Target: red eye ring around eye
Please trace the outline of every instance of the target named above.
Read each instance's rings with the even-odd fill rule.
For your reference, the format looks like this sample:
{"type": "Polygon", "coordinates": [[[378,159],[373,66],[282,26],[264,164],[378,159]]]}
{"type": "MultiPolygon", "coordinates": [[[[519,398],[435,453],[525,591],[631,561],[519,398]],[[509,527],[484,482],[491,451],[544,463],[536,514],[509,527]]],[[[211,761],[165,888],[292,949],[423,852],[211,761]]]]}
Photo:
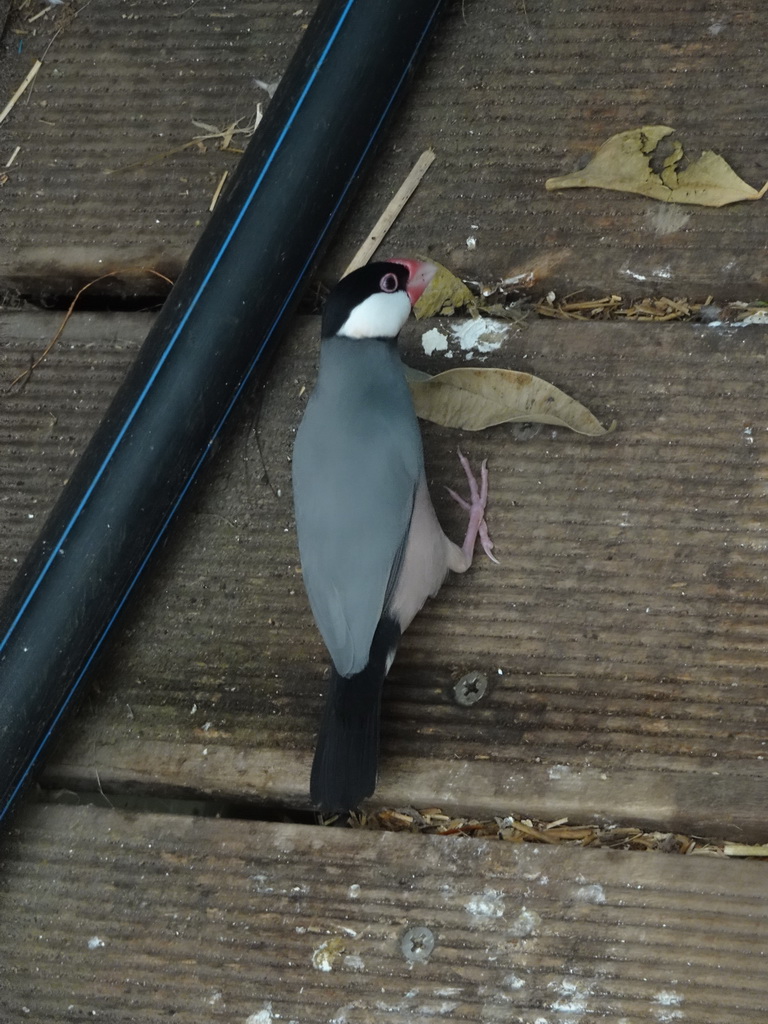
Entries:
{"type": "Polygon", "coordinates": [[[387,273],[382,278],[380,282],[380,288],[382,292],[392,293],[397,291],[399,287],[399,282],[397,276],[393,273],[387,273]]]}

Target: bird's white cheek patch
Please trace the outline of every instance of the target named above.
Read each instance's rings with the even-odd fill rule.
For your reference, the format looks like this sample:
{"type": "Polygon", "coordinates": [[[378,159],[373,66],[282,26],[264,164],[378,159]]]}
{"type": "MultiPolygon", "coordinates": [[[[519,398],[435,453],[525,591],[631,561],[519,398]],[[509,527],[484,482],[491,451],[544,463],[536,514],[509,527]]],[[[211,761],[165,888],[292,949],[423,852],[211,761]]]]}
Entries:
{"type": "Polygon", "coordinates": [[[353,308],[338,333],[340,335],[356,338],[396,337],[406,321],[411,308],[407,293],[400,291],[392,293],[375,293],[353,308]]]}

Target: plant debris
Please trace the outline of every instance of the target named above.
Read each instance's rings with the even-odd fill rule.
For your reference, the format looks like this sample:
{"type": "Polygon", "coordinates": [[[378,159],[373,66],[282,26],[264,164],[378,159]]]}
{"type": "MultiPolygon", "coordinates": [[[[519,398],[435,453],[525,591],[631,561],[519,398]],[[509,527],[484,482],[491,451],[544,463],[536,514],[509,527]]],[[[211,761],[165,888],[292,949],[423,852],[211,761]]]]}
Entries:
{"type": "Polygon", "coordinates": [[[245,151],[232,147],[232,143],[235,136],[250,138],[254,135],[263,117],[263,111],[262,104],[258,102],[255,114],[243,126],[242,122],[247,119],[242,117],[222,129],[193,118],[192,123],[197,127],[203,130],[204,134],[195,136],[190,142],[195,143],[201,143],[208,141],[219,140],[218,148],[224,151],[240,153],[245,151]]]}
{"type": "Polygon", "coordinates": [[[626,320],[642,322],[697,321],[712,325],[729,324],[734,326],[764,323],[768,317],[768,303],[733,302],[724,304],[714,304],[711,295],[702,303],[692,302],[684,298],[650,297],[635,301],[626,301],[620,296],[614,294],[592,299],[578,299],[572,294],[559,301],[553,291],[531,307],[536,314],[548,318],[575,320],[626,320]]]}
{"type": "Polygon", "coordinates": [[[534,305],[534,311],[542,316],[551,318],[589,320],[620,319],[663,322],[667,321],[692,320],[699,314],[704,304],[690,303],[682,299],[670,299],[666,297],[648,298],[626,304],[622,297],[614,294],[594,299],[576,300],[571,295],[558,302],[554,293],[550,293],[545,299],[534,305]]]}
{"type": "Polygon", "coordinates": [[[413,307],[416,318],[421,319],[439,315],[450,315],[460,308],[465,308],[474,316],[479,316],[475,297],[467,285],[441,264],[435,263],[437,271],[430,284],[413,307]]]}
{"type": "MultiPolygon", "coordinates": [[[[646,830],[640,827],[624,827],[612,825],[570,824],[567,817],[549,822],[513,814],[485,819],[458,817],[444,813],[441,809],[432,807],[420,811],[413,808],[395,809],[389,808],[368,814],[362,813],[349,815],[349,827],[379,831],[402,832],[494,839],[516,843],[530,842],[547,844],[638,851],[659,851],[669,853],[719,856],[730,855],[727,847],[741,846],[686,835],[681,833],[646,830]]],[[[324,824],[337,824],[338,815],[324,820],[324,824]]],[[[767,850],[768,848],[745,846],[744,851],[767,850]]],[[[768,856],[768,853],[752,853],[736,855],[768,856]]]]}
{"type": "Polygon", "coordinates": [[[699,158],[683,166],[685,153],[679,140],[672,140],[671,151],[665,156],[655,153],[659,144],[675,131],[664,125],[646,126],[614,135],[603,144],[586,167],[566,175],[548,179],[544,185],[548,191],[570,188],[593,187],[636,193],[663,201],[717,207],[740,201],[760,199],[768,189],[768,182],[759,190],[745,183],[722,157],[710,150],[704,151],[699,158]],[[654,157],[664,159],[660,172],[653,170],[654,157]]]}
{"type": "Polygon", "coordinates": [[[615,428],[615,423],[608,428],[603,427],[590,411],[550,383],[528,373],[496,368],[458,367],[428,378],[414,379],[410,372],[408,381],[417,416],[445,427],[476,431],[504,423],[541,423],[567,428],[581,434],[597,437],[615,428]]]}
{"type": "MultiPolygon", "coordinates": [[[[643,322],[690,321],[707,323],[713,326],[760,324],[768,323],[768,301],[715,303],[711,295],[701,302],[683,297],[650,296],[639,299],[627,299],[617,294],[589,297],[580,291],[569,294],[560,299],[553,290],[537,300],[524,293],[535,281],[524,275],[515,275],[489,285],[477,281],[461,282],[443,267],[441,276],[444,282],[435,298],[435,306],[447,295],[448,301],[441,314],[448,315],[457,311],[451,300],[452,292],[466,301],[467,309],[474,319],[485,317],[511,321],[517,325],[524,325],[531,313],[548,318],[575,320],[627,320],[643,322]],[[465,289],[472,297],[471,301],[465,295],[465,289]]],[[[425,293],[432,305],[431,286],[425,293]]],[[[437,348],[444,351],[448,346],[440,343],[437,348]]]]}
{"type": "Polygon", "coordinates": [[[241,118],[231,123],[223,129],[192,118],[192,123],[197,127],[203,129],[204,134],[195,136],[190,140],[178,146],[132,163],[115,168],[106,168],[103,173],[108,175],[129,172],[144,168],[190,149],[196,149],[204,155],[208,150],[204,143],[218,141],[217,148],[223,152],[242,154],[244,150],[232,145],[235,136],[249,139],[254,135],[263,117],[262,103],[258,103],[254,116],[244,124],[245,118],[241,118]]]}

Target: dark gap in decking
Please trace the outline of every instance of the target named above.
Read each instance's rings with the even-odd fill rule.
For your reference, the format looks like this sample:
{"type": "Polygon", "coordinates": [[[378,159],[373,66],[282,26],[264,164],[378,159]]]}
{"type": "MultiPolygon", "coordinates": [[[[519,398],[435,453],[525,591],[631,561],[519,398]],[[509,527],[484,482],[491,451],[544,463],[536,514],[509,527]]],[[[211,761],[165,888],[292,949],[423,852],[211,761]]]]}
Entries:
{"type": "Polygon", "coordinates": [[[49,805],[106,808],[128,812],[162,814],[225,819],[243,821],[274,822],[288,824],[318,824],[318,816],[313,810],[303,810],[277,803],[265,804],[254,801],[237,801],[207,797],[151,795],[145,792],[129,793],[116,793],[98,790],[51,789],[38,786],[34,793],[29,793],[28,802],[49,805]]]}
{"type": "MultiPolygon", "coordinates": [[[[77,299],[74,312],[83,313],[137,313],[156,313],[163,304],[167,295],[167,291],[162,294],[146,293],[139,295],[110,295],[106,293],[85,293],[77,299]]],[[[11,309],[19,308],[25,311],[41,310],[47,312],[68,311],[76,296],[76,292],[60,291],[51,292],[41,289],[41,291],[20,293],[9,296],[0,296],[0,308],[11,309]]]]}
{"type": "MultiPolygon", "coordinates": [[[[459,835],[467,839],[509,839],[502,834],[510,815],[501,813],[491,820],[485,814],[476,819],[470,815],[454,816],[450,828],[444,832],[425,827],[419,812],[409,808],[399,810],[383,807],[360,814],[321,815],[312,809],[298,808],[287,803],[267,803],[211,797],[204,795],[151,795],[146,789],[136,793],[48,788],[40,785],[28,796],[28,802],[50,806],[89,807],[130,813],[218,819],[231,821],[348,828],[367,831],[397,831],[450,838],[459,835]],[[387,824],[390,818],[412,819],[412,828],[403,823],[387,824]],[[499,826],[495,833],[491,826],[493,820],[499,826]]],[[[594,829],[595,839],[587,842],[569,841],[546,837],[549,826],[534,825],[526,815],[518,813],[514,816],[523,831],[525,843],[537,846],[562,845],[573,847],[611,849],[626,853],[654,851],[684,855],[689,849],[714,854],[722,851],[722,841],[699,833],[688,835],[670,827],[668,822],[661,821],[642,825],[614,822],[610,825],[582,823],[578,817],[572,822],[562,821],[570,829],[594,829]],[[631,845],[630,836],[634,831],[638,845],[631,845]]]]}
{"type": "MultiPolygon", "coordinates": [[[[0,311],[29,312],[68,312],[74,303],[73,313],[101,313],[122,314],[159,312],[168,296],[168,290],[137,290],[132,292],[110,289],[109,285],[99,284],[79,294],[84,286],[74,280],[64,285],[41,278],[38,288],[0,291],[0,311]]],[[[540,312],[536,306],[544,303],[545,294],[540,288],[527,293],[514,292],[501,293],[485,298],[474,289],[475,297],[483,315],[499,319],[496,307],[519,311],[519,317],[502,314],[511,324],[543,321],[620,322],[665,322],[661,310],[657,316],[636,317],[619,315],[599,315],[599,308],[606,295],[599,290],[592,293],[578,292],[577,300],[589,308],[582,314],[553,317],[540,312]],[[487,309],[483,303],[490,303],[493,308],[487,309]]],[[[700,306],[693,304],[690,314],[677,317],[678,322],[708,324],[715,320],[734,324],[753,310],[735,296],[726,302],[700,306]]],[[[310,282],[300,299],[294,315],[309,316],[321,314],[328,288],[322,280],[317,279],[310,282]]],[[[650,303],[665,302],[662,290],[649,291],[646,302],[650,303]]],[[[627,297],[621,309],[632,307],[635,303],[627,297]]],[[[459,309],[457,319],[463,319],[467,311],[459,309]]]]}
{"type": "MultiPolygon", "coordinates": [[[[169,294],[169,287],[127,290],[123,281],[110,287],[108,282],[99,282],[89,289],[88,282],[80,283],[74,279],[64,282],[42,278],[37,282],[28,283],[26,287],[18,289],[0,289],[0,310],[31,312],[37,310],[48,312],[67,312],[74,302],[74,313],[155,313],[159,311],[169,294]]],[[[312,315],[320,313],[328,288],[320,281],[314,280],[306,288],[296,310],[296,315],[312,315]]]]}

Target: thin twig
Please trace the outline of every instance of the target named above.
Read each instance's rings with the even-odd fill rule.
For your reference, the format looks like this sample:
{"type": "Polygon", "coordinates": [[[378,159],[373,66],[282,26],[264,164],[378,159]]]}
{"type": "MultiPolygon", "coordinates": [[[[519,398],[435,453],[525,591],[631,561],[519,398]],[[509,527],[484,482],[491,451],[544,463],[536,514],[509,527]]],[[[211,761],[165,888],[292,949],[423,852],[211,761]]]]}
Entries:
{"type": "Polygon", "coordinates": [[[209,212],[213,212],[229,175],[229,171],[225,170],[222,175],[212,196],[209,206],[209,212]]]}
{"type": "Polygon", "coordinates": [[[42,66],[42,60],[35,60],[30,70],[19,87],[13,95],[0,114],[0,124],[5,120],[21,97],[32,82],[42,66]]]}
{"type": "Polygon", "coordinates": [[[435,159],[435,152],[429,148],[420,157],[405,180],[376,223],[369,235],[345,270],[343,277],[366,264],[379,246],[385,236],[415,190],[429,167],[435,159]]]}
{"type": "Polygon", "coordinates": [[[95,773],[99,792],[110,808],[114,809],[114,805],[104,792],[101,781],[98,769],[94,769],[95,773]]]}

